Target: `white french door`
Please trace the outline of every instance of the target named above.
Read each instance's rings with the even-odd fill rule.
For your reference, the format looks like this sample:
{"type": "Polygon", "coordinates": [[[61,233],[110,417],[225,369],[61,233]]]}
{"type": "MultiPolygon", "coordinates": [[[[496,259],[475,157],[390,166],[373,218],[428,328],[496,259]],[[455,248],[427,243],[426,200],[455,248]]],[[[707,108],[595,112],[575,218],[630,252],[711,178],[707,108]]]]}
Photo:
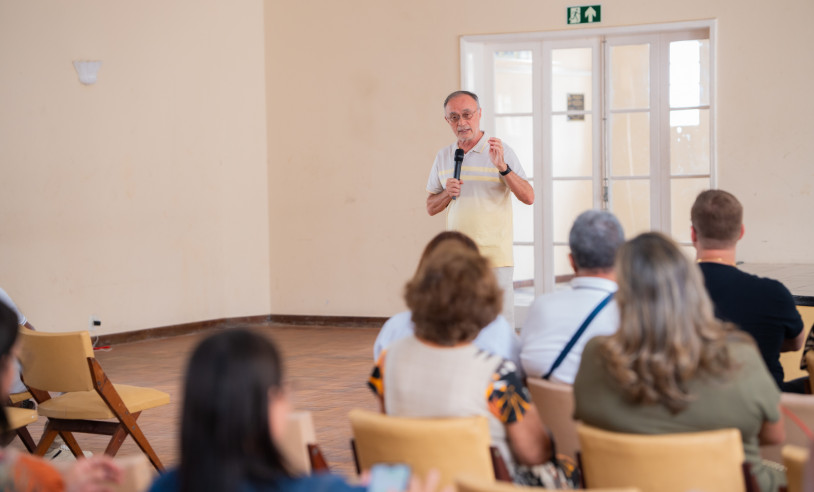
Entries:
{"type": "Polygon", "coordinates": [[[572,273],[568,261],[568,232],[578,213],[591,208],[609,209],[619,218],[628,237],[650,230],[664,231],[689,249],[689,208],[698,192],[714,186],[713,84],[711,26],[685,26],[627,32],[622,29],[573,33],[581,36],[539,34],[467,38],[462,41],[463,87],[479,94],[484,108],[483,127],[514,147],[535,188],[536,200],[533,208],[514,202],[515,284],[519,287],[534,285],[534,294],[550,291],[572,273]]]}

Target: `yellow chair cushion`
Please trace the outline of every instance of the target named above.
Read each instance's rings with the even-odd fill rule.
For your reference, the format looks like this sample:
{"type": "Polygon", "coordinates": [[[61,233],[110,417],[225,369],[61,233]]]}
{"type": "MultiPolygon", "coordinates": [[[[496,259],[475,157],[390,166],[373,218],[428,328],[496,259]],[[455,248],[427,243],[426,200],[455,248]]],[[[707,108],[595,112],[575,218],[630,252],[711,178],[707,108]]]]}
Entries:
{"type": "Polygon", "coordinates": [[[27,391],[19,393],[13,393],[9,395],[9,399],[11,403],[15,404],[25,400],[32,399],[32,395],[27,391]]]}
{"type": "MultiPolygon", "coordinates": [[[[94,391],[69,392],[41,403],[38,407],[39,414],[46,417],[61,419],[109,419],[115,417],[99,395],[94,391]]],[[[125,385],[113,384],[128,410],[132,413],[168,404],[170,400],[170,394],[154,389],[125,385]]]]}
{"type": "Polygon", "coordinates": [[[6,407],[5,410],[9,426],[9,430],[16,430],[34,422],[38,419],[38,415],[37,410],[12,407],[6,407]]]}

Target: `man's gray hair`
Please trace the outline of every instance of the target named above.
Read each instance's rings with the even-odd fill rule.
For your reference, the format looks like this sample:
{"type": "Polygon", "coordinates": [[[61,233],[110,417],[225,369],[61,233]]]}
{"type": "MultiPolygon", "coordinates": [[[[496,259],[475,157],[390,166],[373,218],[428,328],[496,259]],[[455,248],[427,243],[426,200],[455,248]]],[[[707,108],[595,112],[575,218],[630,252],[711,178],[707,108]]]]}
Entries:
{"type": "Polygon", "coordinates": [[[569,245],[576,268],[590,270],[596,269],[605,270],[612,268],[617,250],[624,242],[624,234],[622,226],[616,217],[610,212],[598,210],[589,210],[579,215],[572,226],[569,236],[569,245]]]}
{"type": "Polygon", "coordinates": [[[471,97],[476,103],[477,108],[480,108],[478,96],[474,93],[469,91],[461,90],[453,92],[447,96],[444,102],[443,108],[445,109],[450,100],[456,97],[464,95],[471,97]]]}

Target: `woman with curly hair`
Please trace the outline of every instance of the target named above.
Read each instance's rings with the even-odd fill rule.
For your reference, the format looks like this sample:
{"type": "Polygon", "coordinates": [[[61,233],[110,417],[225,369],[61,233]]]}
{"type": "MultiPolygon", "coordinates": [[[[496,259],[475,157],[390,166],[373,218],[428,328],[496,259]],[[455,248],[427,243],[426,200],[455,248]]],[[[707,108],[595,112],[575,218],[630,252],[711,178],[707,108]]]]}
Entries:
{"type": "Polygon", "coordinates": [[[586,346],[574,386],[575,418],[595,427],[617,432],[645,434],[662,434],[736,428],[741,431],[745,455],[763,492],[774,491],[786,481],[781,471],[768,467],[760,460],[759,445],[781,443],[785,436],[779,406],[780,394],[752,340],[732,325],[716,319],[699,270],[680,250],[672,240],[659,233],[645,233],[621,246],[616,262],[619,289],[616,295],[620,313],[620,326],[614,335],[593,338],[586,346]]]}
{"type": "Polygon", "coordinates": [[[444,241],[428,255],[405,289],[405,299],[415,326],[414,334],[396,341],[383,350],[369,380],[369,385],[379,399],[385,413],[396,416],[437,418],[482,415],[487,417],[493,444],[499,448],[511,471],[517,465],[533,466],[547,462],[551,453],[549,439],[535,407],[514,363],[478,347],[473,342],[484,327],[501,312],[502,294],[488,261],[481,255],[457,241],[444,241]]]}

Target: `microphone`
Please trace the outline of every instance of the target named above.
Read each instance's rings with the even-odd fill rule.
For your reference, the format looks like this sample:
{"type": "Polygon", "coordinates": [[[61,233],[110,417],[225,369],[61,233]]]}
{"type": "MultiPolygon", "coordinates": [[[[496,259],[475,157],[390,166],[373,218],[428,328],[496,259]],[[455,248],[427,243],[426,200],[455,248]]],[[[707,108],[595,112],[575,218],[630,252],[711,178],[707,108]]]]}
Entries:
{"type": "MultiPolygon", "coordinates": [[[[454,158],[455,164],[454,173],[454,177],[456,180],[460,180],[461,171],[461,167],[464,156],[464,151],[459,148],[455,150],[454,158]]],[[[454,201],[457,197],[453,197],[454,201]]]]}

